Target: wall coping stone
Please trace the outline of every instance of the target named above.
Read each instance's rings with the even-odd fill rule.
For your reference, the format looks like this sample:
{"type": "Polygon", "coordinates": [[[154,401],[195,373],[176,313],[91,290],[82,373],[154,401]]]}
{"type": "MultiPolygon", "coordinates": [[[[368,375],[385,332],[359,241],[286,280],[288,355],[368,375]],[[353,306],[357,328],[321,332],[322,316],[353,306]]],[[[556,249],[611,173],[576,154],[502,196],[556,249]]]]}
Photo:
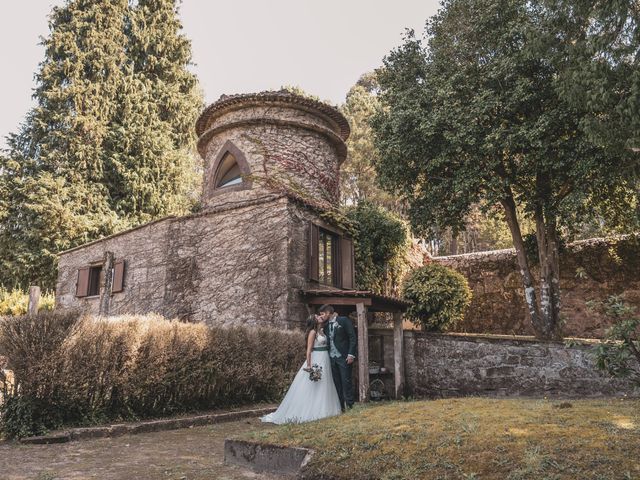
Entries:
{"type": "Polygon", "coordinates": [[[195,427],[238,420],[246,418],[265,415],[276,410],[275,405],[257,408],[217,413],[186,416],[173,418],[151,420],[129,423],[113,424],[105,426],[72,428],[61,432],[56,432],[46,435],[20,438],[20,443],[27,444],[40,444],[63,443],[75,440],[80,440],[118,436],[128,434],[135,434],[195,427]]]}
{"type": "MultiPolygon", "coordinates": [[[[456,332],[429,332],[418,330],[403,330],[404,337],[415,337],[438,338],[474,342],[489,342],[498,343],[502,342],[534,344],[545,345],[553,345],[565,347],[574,346],[593,346],[603,343],[601,339],[587,338],[566,337],[561,340],[546,340],[538,339],[534,336],[514,335],[487,334],[456,332]]],[[[393,329],[376,327],[369,329],[369,334],[393,336],[393,329]]]]}
{"type": "Polygon", "coordinates": [[[547,340],[539,339],[533,336],[515,335],[487,334],[471,333],[449,332],[437,332],[409,331],[410,334],[416,336],[427,336],[444,338],[448,338],[472,342],[477,341],[513,342],[533,344],[567,346],[567,343],[586,345],[597,345],[603,342],[599,339],[595,339],[566,337],[561,340],[547,340]]]}
{"type": "MultiPolygon", "coordinates": [[[[515,248],[489,250],[485,251],[443,256],[433,256],[429,258],[436,262],[459,259],[492,259],[510,257],[515,257],[516,253],[515,248]]],[[[575,241],[567,244],[567,248],[577,251],[585,247],[600,245],[605,245],[609,243],[613,240],[617,241],[630,239],[635,237],[640,239],[640,234],[626,234],[607,237],[598,237],[575,241]]]]}
{"type": "Polygon", "coordinates": [[[350,133],[350,126],[343,114],[336,108],[323,102],[292,93],[284,90],[278,91],[266,91],[255,93],[228,95],[223,95],[215,102],[207,107],[196,121],[196,132],[199,137],[205,132],[213,119],[230,110],[246,107],[276,104],[309,111],[331,120],[343,141],[347,139],[350,133]]]}

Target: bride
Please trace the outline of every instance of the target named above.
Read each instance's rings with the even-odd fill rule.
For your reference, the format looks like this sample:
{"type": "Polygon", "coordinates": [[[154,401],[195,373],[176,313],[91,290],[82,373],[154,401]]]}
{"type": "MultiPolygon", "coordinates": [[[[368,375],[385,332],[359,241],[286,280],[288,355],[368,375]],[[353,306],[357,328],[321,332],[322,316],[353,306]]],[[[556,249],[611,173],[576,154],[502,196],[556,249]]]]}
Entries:
{"type": "Polygon", "coordinates": [[[277,424],[290,423],[299,423],[311,421],[340,414],[341,410],[339,399],[333,382],[330,363],[328,339],[323,330],[324,320],[321,316],[312,315],[308,318],[306,333],[307,344],[306,361],[297,373],[284,398],[276,411],[261,418],[262,422],[269,422],[277,424]],[[316,365],[322,367],[322,374],[320,379],[316,381],[309,380],[310,367],[316,365]]]}

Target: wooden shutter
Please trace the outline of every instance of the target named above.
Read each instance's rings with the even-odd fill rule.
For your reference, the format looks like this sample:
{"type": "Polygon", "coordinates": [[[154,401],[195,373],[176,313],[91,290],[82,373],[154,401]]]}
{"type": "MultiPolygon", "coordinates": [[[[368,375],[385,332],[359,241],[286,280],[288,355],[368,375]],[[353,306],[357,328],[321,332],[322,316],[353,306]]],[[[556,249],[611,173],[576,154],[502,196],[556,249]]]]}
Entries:
{"type": "Polygon", "coordinates": [[[88,293],[89,281],[89,275],[90,267],[84,267],[79,269],[78,270],[78,276],[76,286],[76,297],[86,297],[88,293]]]}
{"type": "Polygon", "coordinates": [[[340,252],[339,257],[340,261],[341,287],[344,289],[353,289],[355,284],[354,279],[354,251],[353,242],[351,239],[340,237],[340,252]]]}
{"type": "Polygon", "coordinates": [[[115,293],[123,291],[124,281],[124,269],[125,265],[124,260],[116,260],[113,267],[114,269],[112,288],[112,292],[115,293]]]}
{"type": "Polygon", "coordinates": [[[309,279],[313,281],[319,281],[319,227],[311,222],[309,228],[309,246],[308,263],[309,279]]]}

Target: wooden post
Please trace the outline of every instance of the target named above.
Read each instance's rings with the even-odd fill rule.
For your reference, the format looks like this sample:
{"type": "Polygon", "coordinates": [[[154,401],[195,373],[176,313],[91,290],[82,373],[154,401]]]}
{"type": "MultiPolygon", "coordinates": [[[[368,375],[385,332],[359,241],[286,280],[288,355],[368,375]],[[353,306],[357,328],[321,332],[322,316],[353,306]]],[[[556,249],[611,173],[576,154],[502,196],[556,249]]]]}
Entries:
{"type": "Polygon", "coordinates": [[[405,382],[404,371],[404,347],[403,324],[402,312],[393,312],[394,328],[394,369],[395,391],[395,398],[398,399],[404,395],[404,386],[405,382]]]}
{"type": "Polygon", "coordinates": [[[358,321],[358,357],[359,387],[359,402],[367,402],[369,399],[369,372],[368,349],[368,333],[367,310],[366,306],[362,303],[357,303],[356,305],[358,321]]]}
{"type": "Polygon", "coordinates": [[[104,274],[104,283],[100,293],[99,316],[108,316],[110,309],[110,302],[112,294],[113,275],[114,253],[110,251],[106,251],[104,254],[103,270],[104,274]]]}
{"type": "Polygon", "coordinates": [[[39,308],[40,296],[41,294],[39,286],[29,286],[28,313],[29,316],[33,316],[37,315],[39,308]]]}

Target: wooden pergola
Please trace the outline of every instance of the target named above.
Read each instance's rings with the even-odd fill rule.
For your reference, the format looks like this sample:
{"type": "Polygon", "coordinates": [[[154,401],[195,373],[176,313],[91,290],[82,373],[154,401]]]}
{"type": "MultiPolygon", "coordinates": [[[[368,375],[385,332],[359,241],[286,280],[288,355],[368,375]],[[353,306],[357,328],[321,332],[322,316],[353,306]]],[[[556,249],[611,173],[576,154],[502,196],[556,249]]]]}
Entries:
{"type": "Polygon", "coordinates": [[[394,398],[401,398],[404,392],[404,371],[403,314],[410,304],[400,299],[376,294],[370,291],[350,290],[300,290],[308,305],[316,306],[326,304],[334,306],[354,306],[357,313],[358,357],[359,401],[364,402],[369,401],[369,361],[368,312],[387,312],[393,314],[394,334],[394,398]]]}

